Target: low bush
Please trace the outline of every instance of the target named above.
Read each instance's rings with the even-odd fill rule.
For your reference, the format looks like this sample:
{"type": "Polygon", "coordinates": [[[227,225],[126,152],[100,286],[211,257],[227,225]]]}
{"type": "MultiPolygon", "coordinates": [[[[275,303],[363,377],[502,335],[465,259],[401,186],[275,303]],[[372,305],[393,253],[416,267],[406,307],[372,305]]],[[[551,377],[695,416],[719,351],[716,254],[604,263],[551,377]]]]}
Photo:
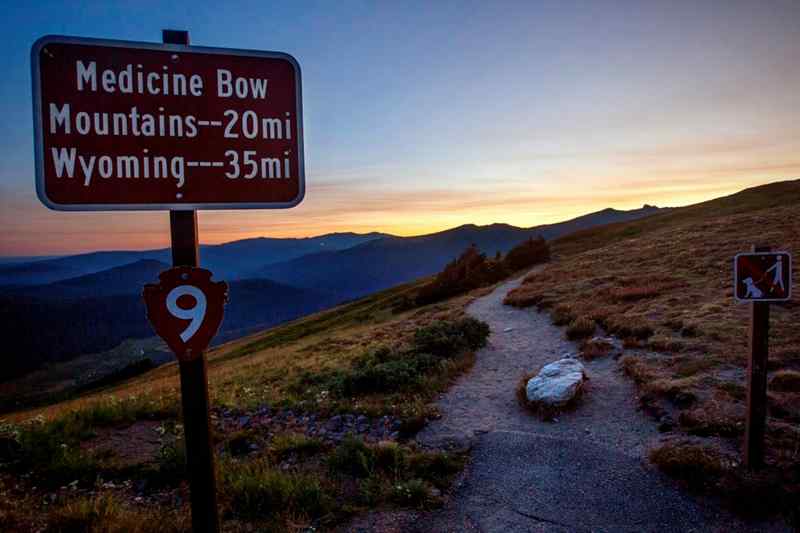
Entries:
{"type": "Polygon", "coordinates": [[[408,458],[405,449],[395,442],[383,442],[374,447],[374,461],[376,469],[380,470],[395,479],[399,478],[408,465],[408,458]]]}
{"type": "Polygon", "coordinates": [[[613,345],[608,342],[601,340],[589,340],[582,342],[580,348],[580,353],[582,358],[586,360],[592,360],[598,358],[607,356],[613,349],[613,345]]]}
{"type": "Polygon", "coordinates": [[[485,346],[490,330],[486,324],[471,317],[452,322],[442,321],[417,329],[410,347],[404,349],[383,347],[371,350],[356,358],[350,368],[311,376],[303,373],[293,386],[293,390],[303,390],[312,387],[329,391],[334,397],[347,398],[376,393],[393,393],[420,389],[431,376],[431,372],[438,369],[439,373],[447,373],[448,362],[485,346]]]}
{"type": "Polygon", "coordinates": [[[463,468],[465,463],[465,456],[456,454],[450,454],[443,452],[418,452],[409,456],[407,461],[408,465],[409,475],[415,478],[419,478],[431,483],[439,488],[443,488],[450,484],[455,475],[459,473],[463,468]]]}
{"type": "Polygon", "coordinates": [[[398,484],[394,487],[393,498],[400,505],[422,509],[426,508],[432,501],[431,494],[429,489],[425,482],[419,479],[414,479],[398,484]]]}
{"type": "Polygon", "coordinates": [[[790,370],[787,369],[775,372],[769,383],[769,389],[780,392],[787,392],[800,393],[800,371],[790,370]]]}
{"type": "Polygon", "coordinates": [[[640,317],[634,316],[620,316],[610,318],[605,326],[608,332],[622,338],[630,338],[644,340],[652,336],[654,332],[653,328],[640,317]]]}
{"type": "Polygon", "coordinates": [[[579,317],[572,321],[567,328],[565,333],[568,339],[572,340],[583,339],[589,337],[594,334],[596,327],[594,320],[584,317],[579,317]]]}
{"type": "Polygon", "coordinates": [[[486,287],[503,279],[515,272],[548,261],[550,257],[549,246],[541,236],[524,241],[511,249],[503,259],[498,251],[494,259],[489,259],[473,245],[466,250],[455,260],[447,265],[432,282],[420,288],[416,300],[416,305],[424,305],[436,302],[482,287],[486,287]]]}
{"type": "Polygon", "coordinates": [[[323,450],[324,444],[320,439],[299,434],[291,433],[289,434],[282,434],[277,436],[273,439],[270,447],[273,454],[279,459],[281,459],[291,454],[308,456],[316,454],[323,450]]]}
{"type": "Polygon", "coordinates": [[[425,305],[441,301],[477,288],[489,285],[502,279],[508,274],[502,262],[490,260],[473,245],[472,245],[455,260],[447,265],[436,277],[432,282],[420,288],[416,298],[417,305],[425,305]]]}
{"type": "Polygon", "coordinates": [[[344,439],[328,458],[328,465],[333,473],[344,474],[359,478],[365,478],[371,475],[375,466],[376,456],[375,451],[361,440],[352,435],[347,435],[344,439]]]}
{"type": "Polygon", "coordinates": [[[555,325],[560,326],[564,326],[569,324],[577,318],[574,313],[570,305],[564,304],[558,304],[553,308],[552,315],[552,320],[555,325]]]}
{"type": "Polygon", "coordinates": [[[465,318],[455,322],[440,321],[417,330],[414,337],[414,349],[419,352],[432,354],[438,357],[452,357],[464,351],[480,349],[485,346],[490,332],[488,324],[473,318],[465,318]]]}
{"type": "Polygon", "coordinates": [[[510,250],[503,261],[507,271],[513,272],[524,269],[550,260],[550,252],[549,247],[543,237],[539,236],[538,237],[529,239],[519,244],[510,250]]]}
{"type": "Polygon", "coordinates": [[[697,489],[716,483],[724,471],[725,467],[723,459],[714,447],[697,444],[678,442],[669,442],[650,451],[649,456],[650,460],[666,473],[684,481],[691,487],[697,489]]]}
{"type": "Polygon", "coordinates": [[[111,495],[102,494],[91,497],[82,497],[52,508],[47,517],[47,532],[93,532],[116,533],[142,533],[156,531],[168,533],[191,532],[189,516],[183,510],[169,511],[133,508],[111,495]]]}
{"type": "Polygon", "coordinates": [[[242,464],[230,463],[223,470],[222,480],[228,507],[234,516],[251,520],[267,520],[289,514],[320,517],[331,511],[333,499],[325,491],[317,478],[308,474],[286,472],[273,468],[265,460],[242,464]]]}

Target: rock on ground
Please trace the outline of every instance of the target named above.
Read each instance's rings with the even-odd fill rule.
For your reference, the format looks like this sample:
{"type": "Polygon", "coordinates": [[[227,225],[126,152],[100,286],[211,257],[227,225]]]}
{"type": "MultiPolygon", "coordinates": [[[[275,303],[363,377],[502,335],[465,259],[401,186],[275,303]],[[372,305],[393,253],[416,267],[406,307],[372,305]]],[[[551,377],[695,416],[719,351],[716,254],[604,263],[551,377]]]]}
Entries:
{"type": "Polygon", "coordinates": [[[574,358],[564,358],[544,366],[536,376],[528,380],[526,387],[526,396],[529,402],[549,407],[563,407],[570,403],[581,391],[586,378],[586,374],[583,364],[574,358]]]}

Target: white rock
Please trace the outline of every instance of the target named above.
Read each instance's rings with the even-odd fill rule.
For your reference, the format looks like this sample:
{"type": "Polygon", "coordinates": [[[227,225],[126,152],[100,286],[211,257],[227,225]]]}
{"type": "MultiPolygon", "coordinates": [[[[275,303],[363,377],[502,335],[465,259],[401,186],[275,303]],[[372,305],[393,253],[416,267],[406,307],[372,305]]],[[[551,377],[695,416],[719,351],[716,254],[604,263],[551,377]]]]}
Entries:
{"type": "Polygon", "coordinates": [[[526,397],[531,402],[551,407],[562,407],[569,403],[580,391],[586,378],[584,366],[579,360],[571,358],[565,358],[544,366],[538,374],[529,380],[526,386],[526,397]]]}

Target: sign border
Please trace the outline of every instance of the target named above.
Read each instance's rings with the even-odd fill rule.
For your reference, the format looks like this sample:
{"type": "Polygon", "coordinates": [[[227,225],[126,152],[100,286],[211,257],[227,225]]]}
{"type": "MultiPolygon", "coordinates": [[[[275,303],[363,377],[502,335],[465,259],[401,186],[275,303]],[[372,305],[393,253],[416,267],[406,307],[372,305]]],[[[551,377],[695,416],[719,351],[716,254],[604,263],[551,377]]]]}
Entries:
{"type": "Polygon", "coordinates": [[[166,210],[181,211],[204,210],[271,209],[284,209],[294,207],[301,203],[305,196],[305,176],[301,69],[299,63],[292,55],[282,52],[250,50],[246,49],[224,48],[131,41],[76,37],[57,35],[45,35],[36,40],[31,47],[31,77],[32,81],[35,175],[36,192],[39,199],[47,208],[59,211],[147,211],[166,210]],[[167,51],[182,53],[199,53],[217,55],[245,56],[286,60],[293,66],[296,80],[295,91],[297,124],[298,162],[298,195],[290,202],[195,203],[162,203],[110,204],[106,203],[90,204],[61,204],[54,202],[47,197],[44,179],[44,156],[41,93],[40,64],[40,50],[50,43],[78,44],[122,48],[167,51]]]}
{"type": "Polygon", "coordinates": [[[766,302],[785,302],[791,300],[793,284],[792,283],[792,253],[784,251],[773,251],[769,252],[742,252],[735,254],[733,262],[733,274],[734,282],[733,291],[734,299],[739,303],[766,302]],[[745,299],[739,298],[737,288],[739,283],[737,266],[738,258],[741,256],[780,255],[784,255],[788,257],[789,289],[785,298],[757,299],[745,299]]]}

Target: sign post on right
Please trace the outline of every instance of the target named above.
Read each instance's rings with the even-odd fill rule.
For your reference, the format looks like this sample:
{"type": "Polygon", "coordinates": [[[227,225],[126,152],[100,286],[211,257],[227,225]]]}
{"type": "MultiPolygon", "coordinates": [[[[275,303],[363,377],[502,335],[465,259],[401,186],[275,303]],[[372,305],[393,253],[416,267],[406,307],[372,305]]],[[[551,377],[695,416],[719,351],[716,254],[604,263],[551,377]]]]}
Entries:
{"type": "Polygon", "coordinates": [[[737,254],[734,259],[734,295],[737,301],[749,304],[749,352],[746,380],[746,397],[745,436],[743,446],[743,463],[749,470],[756,470],[764,466],[764,440],[767,412],[768,365],[770,309],[770,303],[788,301],[791,296],[791,255],[786,252],[774,252],[769,247],[753,245],[751,252],[737,254]]]}

